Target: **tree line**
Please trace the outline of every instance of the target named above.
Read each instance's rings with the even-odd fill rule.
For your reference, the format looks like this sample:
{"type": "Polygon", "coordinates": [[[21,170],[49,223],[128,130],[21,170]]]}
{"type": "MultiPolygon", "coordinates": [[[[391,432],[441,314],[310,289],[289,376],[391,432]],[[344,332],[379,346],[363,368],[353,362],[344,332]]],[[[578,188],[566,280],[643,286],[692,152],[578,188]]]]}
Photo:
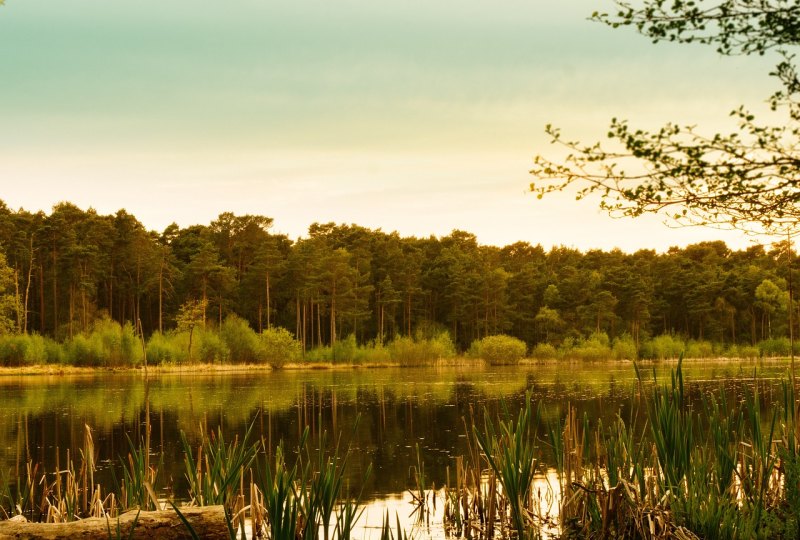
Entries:
{"type": "Polygon", "coordinates": [[[456,230],[444,237],[416,238],[347,224],[311,224],[307,237],[296,240],[271,232],[273,220],[265,216],[224,213],[211,223],[182,228],[172,223],[163,232],[150,231],[125,209],[107,216],[66,203],[56,205],[50,213],[13,210],[0,203],[0,333],[36,333],[64,341],[91,330],[95,321],[106,318],[133,325],[146,335],[175,329],[187,311],[196,311],[201,325],[219,327],[229,314],[239,315],[256,331],[280,326],[292,332],[305,349],[331,345],[351,335],[360,343],[382,343],[397,337],[448,331],[457,347],[465,351],[474,340],[504,332],[531,345],[542,343],[557,344],[597,333],[630,337],[636,342],[664,333],[728,344],[750,344],[789,333],[791,286],[799,280],[790,271],[798,262],[786,243],[734,251],[720,241],[701,243],[660,253],[648,249],[632,253],[555,247],[548,250],[522,241],[502,247],[480,245],[473,234],[456,230]]]}

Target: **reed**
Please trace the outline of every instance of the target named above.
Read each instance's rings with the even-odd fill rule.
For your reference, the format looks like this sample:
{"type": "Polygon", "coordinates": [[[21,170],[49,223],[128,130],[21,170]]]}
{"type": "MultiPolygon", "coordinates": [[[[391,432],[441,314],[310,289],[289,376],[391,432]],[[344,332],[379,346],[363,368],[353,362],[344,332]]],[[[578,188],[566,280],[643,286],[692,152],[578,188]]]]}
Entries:
{"type": "Polygon", "coordinates": [[[413,540],[413,537],[408,534],[402,527],[400,522],[399,515],[396,514],[396,525],[394,530],[392,529],[392,525],[387,511],[384,516],[379,539],[382,540],[413,540]]]}
{"type": "Polygon", "coordinates": [[[237,438],[226,444],[221,428],[207,436],[201,431],[201,443],[197,450],[195,459],[194,451],[183,432],[180,433],[184,451],[184,464],[186,477],[190,487],[190,495],[192,502],[200,506],[221,504],[226,505],[236,497],[235,492],[240,486],[244,471],[252,465],[259,447],[259,443],[250,441],[255,422],[251,423],[241,441],[237,438]]]}
{"type": "Polygon", "coordinates": [[[416,466],[412,468],[412,472],[414,480],[414,488],[409,490],[412,499],[413,509],[411,515],[416,517],[416,520],[421,523],[426,521],[426,517],[429,517],[430,513],[426,500],[427,478],[425,470],[425,466],[421,456],[419,444],[415,445],[417,461],[416,466]]]}
{"type": "Polygon", "coordinates": [[[134,444],[131,438],[127,437],[129,451],[126,457],[120,456],[119,461],[122,472],[122,482],[118,483],[114,469],[112,467],[112,479],[122,511],[134,508],[142,510],[157,510],[161,509],[156,493],[158,474],[163,461],[163,455],[159,460],[159,464],[155,467],[150,466],[147,456],[146,444],[141,441],[138,446],[134,444]]]}
{"type": "MultiPolygon", "coordinates": [[[[309,455],[303,479],[303,493],[301,509],[307,525],[304,531],[304,538],[309,539],[316,538],[321,527],[324,540],[329,540],[335,511],[338,509],[340,513],[336,518],[334,529],[342,532],[352,530],[353,519],[359,514],[361,494],[354,499],[346,499],[342,508],[338,503],[343,500],[344,479],[352,448],[348,445],[344,451],[341,450],[341,434],[338,439],[331,453],[327,451],[327,433],[323,432],[318,442],[318,449],[316,457],[309,455]],[[348,515],[341,515],[342,510],[348,515]]],[[[371,472],[371,467],[366,473],[367,478],[371,472]]],[[[353,428],[357,428],[358,418],[353,428]]]]}
{"type": "MultiPolygon", "coordinates": [[[[646,381],[642,373],[634,407],[647,417],[644,422],[618,417],[606,425],[592,422],[570,406],[563,417],[540,430],[541,413],[527,394],[519,414],[511,414],[505,405],[494,417],[485,411],[479,423],[472,413],[464,421],[468,452],[451,463],[444,488],[438,492],[429,480],[419,446],[414,476],[412,512],[429,524],[438,500],[443,500],[445,529],[452,537],[511,538],[522,540],[555,534],[562,538],[705,539],[742,538],[797,538],[800,534],[800,444],[797,401],[793,386],[785,381],[775,413],[765,414],[758,377],[744,397],[729,401],[724,391],[690,401],[680,362],[666,383],[646,381]],[[558,480],[546,488],[541,475],[550,471],[558,480]]],[[[309,451],[309,426],[304,429],[296,452],[285,453],[282,443],[267,454],[265,441],[251,441],[253,423],[243,437],[226,442],[221,430],[202,436],[196,448],[183,435],[189,501],[194,505],[223,504],[230,538],[244,537],[247,517],[252,524],[251,538],[350,540],[363,510],[363,490],[350,495],[345,479],[352,448],[339,437],[331,448],[324,431],[309,451]]],[[[147,465],[146,443],[128,441],[129,453],[118,461],[122,480],[105,493],[95,479],[96,452],[91,430],[86,427],[76,469],[71,456],[52,473],[45,473],[30,459],[0,492],[0,502],[6,515],[23,514],[34,521],[65,522],[92,516],[107,517],[111,536],[111,521],[121,510],[158,508],[158,468],[147,465]]],[[[397,518],[393,525],[386,514],[380,538],[408,540],[397,518]]]]}
{"type": "Polygon", "coordinates": [[[300,501],[295,489],[295,484],[298,474],[297,464],[290,468],[286,465],[282,443],[280,443],[275,452],[274,468],[267,462],[260,466],[255,482],[263,497],[263,507],[266,520],[268,537],[272,540],[296,540],[298,532],[298,521],[300,506],[300,501]]]}
{"type": "Polygon", "coordinates": [[[529,394],[525,397],[525,405],[515,421],[505,410],[505,418],[498,419],[496,428],[488,413],[485,414],[483,430],[474,430],[475,437],[483,452],[486,460],[502,487],[504,496],[510,508],[510,517],[515,533],[519,539],[529,539],[539,535],[539,531],[532,517],[535,512],[532,497],[532,485],[539,461],[534,438],[539,421],[538,410],[535,416],[532,410],[531,398],[529,394]]]}

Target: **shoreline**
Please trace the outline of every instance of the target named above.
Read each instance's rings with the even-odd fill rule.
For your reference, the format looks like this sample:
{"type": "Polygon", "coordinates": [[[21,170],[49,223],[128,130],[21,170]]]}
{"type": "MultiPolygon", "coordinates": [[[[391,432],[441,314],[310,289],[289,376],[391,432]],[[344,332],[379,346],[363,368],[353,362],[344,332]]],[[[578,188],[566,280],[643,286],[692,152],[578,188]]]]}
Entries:
{"type": "MultiPolygon", "coordinates": [[[[358,364],[321,362],[307,363],[290,363],[277,370],[266,364],[211,364],[203,363],[180,365],[160,365],[148,366],[147,375],[203,373],[234,374],[255,372],[331,370],[335,371],[398,368],[456,368],[471,367],[480,368],[503,367],[501,368],[584,364],[634,364],[632,360],[618,359],[588,360],[572,359],[523,359],[517,364],[492,365],[482,360],[463,357],[450,359],[442,359],[417,365],[403,365],[398,362],[385,362],[358,364]]],[[[0,367],[0,377],[23,376],[97,375],[102,374],[145,374],[144,367],[109,367],[38,364],[39,365],[0,367]]],[[[768,363],[772,364],[789,363],[791,359],[787,357],[745,358],[715,357],[711,358],[683,358],[683,364],[721,364],[742,363],[755,364],[768,363]]],[[[637,360],[638,364],[647,366],[679,363],[677,358],[654,360],[637,360]]]]}

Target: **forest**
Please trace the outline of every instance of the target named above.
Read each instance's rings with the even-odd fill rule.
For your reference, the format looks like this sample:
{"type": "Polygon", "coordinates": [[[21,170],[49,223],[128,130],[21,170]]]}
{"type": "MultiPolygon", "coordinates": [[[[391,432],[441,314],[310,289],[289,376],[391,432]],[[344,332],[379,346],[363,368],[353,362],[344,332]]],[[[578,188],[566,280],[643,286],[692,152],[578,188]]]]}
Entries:
{"type": "Polygon", "coordinates": [[[346,224],[312,223],[307,236],[296,240],[271,232],[273,220],[266,216],[223,213],[212,223],[181,228],[173,223],[162,232],[150,231],[125,209],[108,216],[64,202],[55,206],[50,213],[13,210],[0,201],[0,334],[36,334],[62,342],[90,332],[98,322],[115,321],[147,336],[167,334],[180,326],[193,310],[202,328],[219,328],[234,314],[256,332],[283,327],[297,339],[304,351],[348,340],[361,344],[385,343],[397,337],[447,333],[458,351],[466,351],[475,340],[502,333],[522,340],[531,349],[538,345],[557,347],[602,334],[608,340],[624,338],[640,346],[647,339],[663,335],[736,347],[786,339],[789,333],[790,293],[796,261],[787,242],[732,251],[722,241],[701,243],[660,253],[648,249],[632,253],[555,247],[549,250],[522,242],[501,247],[481,245],[472,233],[456,230],[444,237],[417,238],[346,224]]]}

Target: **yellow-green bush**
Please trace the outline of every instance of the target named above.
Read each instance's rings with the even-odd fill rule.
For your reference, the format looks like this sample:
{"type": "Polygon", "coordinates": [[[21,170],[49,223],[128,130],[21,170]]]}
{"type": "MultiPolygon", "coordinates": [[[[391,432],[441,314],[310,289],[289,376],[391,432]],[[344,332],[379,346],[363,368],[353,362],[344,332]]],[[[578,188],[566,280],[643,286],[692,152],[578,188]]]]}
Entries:
{"type": "Polygon", "coordinates": [[[359,347],[356,353],[356,363],[363,364],[384,364],[392,361],[389,349],[379,342],[373,341],[363,346],[359,347]]]}
{"type": "Polygon", "coordinates": [[[638,357],[638,351],[635,340],[628,334],[621,335],[613,340],[611,349],[613,358],[619,360],[636,360],[638,357]]]}
{"type": "Polygon", "coordinates": [[[153,365],[160,364],[175,364],[183,362],[186,358],[187,353],[188,335],[185,345],[175,332],[164,334],[157,332],[149,338],[146,348],[148,363],[153,365]]]}
{"type": "Polygon", "coordinates": [[[788,357],[790,354],[790,339],[783,337],[785,338],[772,338],[761,341],[757,344],[761,356],[766,357],[788,357]]]}
{"type": "Polygon", "coordinates": [[[689,340],[686,345],[686,349],[684,355],[687,358],[703,359],[704,358],[713,358],[719,355],[717,355],[711,342],[703,340],[704,341],[696,340],[689,340]]]}
{"type": "Polygon", "coordinates": [[[681,338],[668,334],[663,334],[645,341],[641,347],[641,354],[642,358],[657,360],[672,359],[677,358],[686,351],[686,346],[681,338]]]}
{"type": "Polygon", "coordinates": [[[267,363],[274,368],[280,368],[289,362],[293,362],[299,359],[302,353],[301,344],[294,337],[292,333],[285,329],[280,327],[273,327],[263,331],[259,337],[259,360],[267,363]]]}
{"type": "Polygon", "coordinates": [[[388,346],[390,356],[392,360],[406,366],[420,365],[427,362],[454,357],[456,352],[455,347],[448,333],[446,332],[441,332],[428,338],[418,337],[416,340],[409,337],[401,336],[396,337],[388,346]]]}
{"type": "Polygon", "coordinates": [[[581,339],[574,341],[567,339],[562,345],[561,350],[564,358],[591,361],[606,360],[612,358],[612,352],[608,336],[603,332],[595,332],[587,339],[581,339]]]}
{"type": "Polygon", "coordinates": [[[531,357],[538,360],[542,360],[555,359],[559,356],[558,352],[554,346],[549,343],[537,343],[533,348],[531,352],[531,357]]]}
{"type": "MultiPolygon", "coordinates": [[[[251,329],[247,321],[233,314],[227,317],[220,328],[219,332],[219,336],[224,344],[228,351],[228,358],[235,363],[251,363],[257,361],[259,353],[259,338],[255,331],[251,329]]],[[[212,356],[221,360],[222,349],[215,343],[213,343],[213,351],[210,351],[212,356]]],[[[212,344],[210,338],[209,340],[209,348],[212,344]]]]}
{"type": "Polygon", "coordinates": [[[351,334],[345,338],[340,339],[332,346],[332,356],[331,361],[341,363],[355,363],[358,347],[355,336],[351,334]]]}
{"type": "Polygon", "coordinates": [[[142,361],[142,354],[141,343],[129,322],[122,325],[109,318],[102,318],[95,322],[90,334],[79,334],[62,345],[64,352],[64,358],[67,363],[78,366],[99,366],[112,367],[135,366],[140,365],[142,361]]]}
{"type": "Polygon", "coordinates": [[[59,349],[54,342],[37,334],[19,335],[12,335],[0,335],[0,365],[7,366],[19,366],[52,363],[58,363],[61,357],[55,352],[59,349]]]}
{"type": "MultiPolygon", "coordinates": [[[[193,357],[201,362],[210,364],[217,363],[224,363],[230,360],[230,352],[227,343],[220,334],[211,330],[195,330],[194,335],[194,339],[197,346],[193,345],[193,357]]],[[[238,350],[241,355],[236,362],[255,361],[257,354],[257,344],[248,343],[240,346],[238,350]],[[242,351],[253,351],[245,353],[242,351]],[[246,357],[248,360],[241,359],[246,357]]]]}
{"type": "Polygon", "coordinates": [[[475,358],[480,358],[493,365],[512,364],[516,364],[527,354],[527,346],[522,340],[508,335],[499,334],[485,337],[472,343],[468,356],[475,358]]]}

